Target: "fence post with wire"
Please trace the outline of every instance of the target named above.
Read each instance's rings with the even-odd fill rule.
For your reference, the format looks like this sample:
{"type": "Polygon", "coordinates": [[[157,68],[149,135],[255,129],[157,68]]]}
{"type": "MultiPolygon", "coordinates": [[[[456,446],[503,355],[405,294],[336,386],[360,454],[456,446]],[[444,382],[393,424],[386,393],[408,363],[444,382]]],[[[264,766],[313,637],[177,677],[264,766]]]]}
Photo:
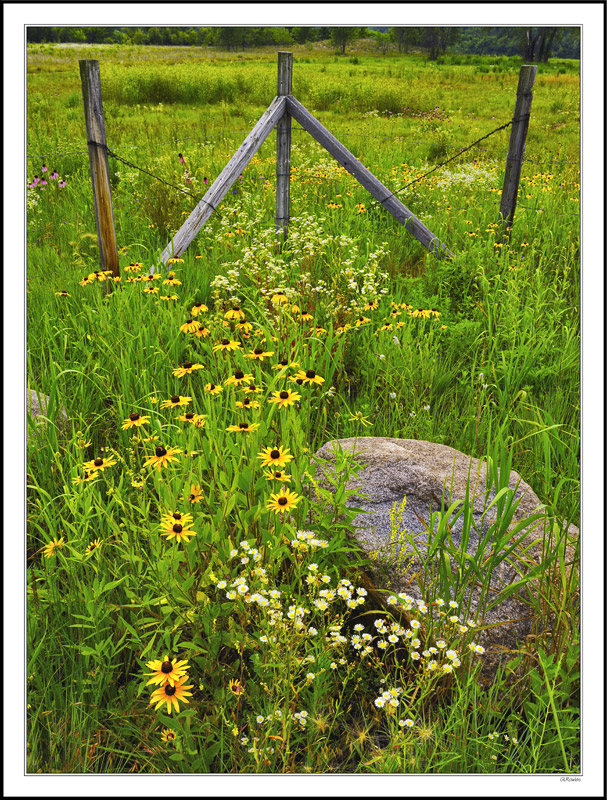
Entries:
{"type": "Polygon", "coordinates": [[[102,102],[99,61],[87,59],[79,61],[90,167],[93,191],[97,233],[101,267],[102,271],[111,269],[114,278],[120,275],[113,213],[105,127],[102,102]]]}
{"type": "MultiPolygon", "coordinates": [[[[290,215],[290,184],[291,162],[291,117],[286,109],[281,119],[277,122],[276,129],[277,136],[276,141],[277,152],[276,157],[276,231],[282,233],[284,240],[288,235],[288,227],[290,215]]],[[[277,93],[278,97],[292,95],[292,76],[293,52],[278,51],[278,70],[277,93]]]]}
{"type": "Polygon", "coordinates": [[[516,207],[518,191],[528,129],[533,94],[531,90],[535,81],[537,70],[537,65],[524,65],[520,68],[516,100],[506,165],[500,208],[501,221],[504,229],[512,224],[516,207]]]}

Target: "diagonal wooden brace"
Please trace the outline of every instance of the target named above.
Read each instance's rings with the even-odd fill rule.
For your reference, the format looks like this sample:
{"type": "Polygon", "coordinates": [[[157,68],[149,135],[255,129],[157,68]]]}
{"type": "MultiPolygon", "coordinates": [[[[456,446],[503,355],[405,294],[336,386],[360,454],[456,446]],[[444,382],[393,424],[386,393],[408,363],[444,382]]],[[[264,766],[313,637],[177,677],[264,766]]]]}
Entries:
{"type": "Polygon", "coordinates": [[[445,245],[385,186],[345,147],[292,95],[287,95],[287,112],[343,166],[388,211],[422,244],[430,251],[438,255],[452,257],[453,255],[445,245]]]}
{"type": "Polygon", "coordinates": [[[277,123],[284,115],[286,108],[286,96],[275,98],[225,167],[160,256],[162,261],[165,265],[169,258],[178,256],[183,253],[217,207],[277,123]]]}

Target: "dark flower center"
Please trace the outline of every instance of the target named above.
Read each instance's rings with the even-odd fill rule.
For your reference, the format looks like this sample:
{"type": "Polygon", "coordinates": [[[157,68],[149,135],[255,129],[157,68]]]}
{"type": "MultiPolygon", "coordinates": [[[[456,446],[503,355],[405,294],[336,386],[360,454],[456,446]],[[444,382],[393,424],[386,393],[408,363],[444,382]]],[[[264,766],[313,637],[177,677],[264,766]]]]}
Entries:
{"type": "Polygon", "coordinates": [[[176,691],[176,687],[169,685],[164,688],[165,694],[169,696],[173,696],[174,695],[176,691]]]}
{"type": "Polygon", "coordinates": [[[248,387],[248,389],[252,392],[254,392],[256,388],[255,384],[250,384],[248,387]]]}
{"type": "Polygon", "coordinates": [[[276,449],[275,449],[271,451],[270,456],[273,459],[279,459],[280,457],[280,451],[276,449]]]}
{"type": "Polygon", "coordinates": [[[285,390],[284,390],[280,392],[279,397],[283,400],[288,399],[289,395],[289,392],[285,390]]]}
{"type": "Polygon", "coordinates": [[[165,674],[169,673],[173,670],[173,666],[171,661],[164,661],[161,667],[161,671],[165,674]]]}
{"type": "Polygon", "coordinates": [[[133,412],[129,415],[129,419],[132,421],[137,421],[140,417],[139,413],[137,412],[133,412]]]}
{"type": "Polygon", "coordinates": [[[234,307],[232,310],[236,312],[239,312],[240,310],[240,308],[238,307],[234,307]]]}
{"type": "Polygon", "coordinates": [[[242,380],[244,377],[244,372],[237,370],[234,374],[234,378],[238,380],[242,380]]]}
{"type": "Polygon", "coordinates": [[[282,506],[285,506],[287,503],[288,502],[287,497],[283,496],[278,499],[278,504],[282,506]]]}
{"type": "Polygon", "coordinates": [[[279,362],[281,366],[287,366],[288,364],[288,359],[283,359],[279,362]]]}
{"type": "Polygon", "coordinates": [[[196,308],[200,308],[202,305],[202,303],[198,302],[199,303],[195,303],[194,306],[196,308]]]}
{"type": "Polygon", "coordinates": [[[315,371],[311,369],[306,371],[306,377],[309,379],[313,379],[316,375],[315,371]]]}
{"type": "Polygon", "coordinates": [[[182,525],[177,523],[176,525],[175,523],[172,529],[174,533],[178,534],[182,532],[183,531],[183,527],[182,525]]]}
{"type": "Polygon", "coordinates": [[[182,516],[180,512],[174,512],[172,515],[174,519],[179,520],[183,517],[182,516]]]}
{"type": "Polygon", "coordinates": [[[187,361],[183,363],[183,368],[186,369],[191,369],[193,365],[192,362],[187,361]]]}
{"type": "Polygon", "coordinates": [[[359,321],[362,322],[364,321],[364,317],[360,316],[362,317],[359,317],[359,321]]]}
{"type": "Polygon", "coordinates": [[[254,350],[254,354],[256,355],[260,355],[263,353],[263,349],[261,348],[257,348],[254,350]]]}
{"type": "Polygon", "coordinates": [[[97,458],[96,460],[95,458],[94,465],[97,467],[101,466],[103,463],[103,459],[101,458],[97,458]]]}
{"type": "Polygon", "coordinates": [[[188,323],[188,325],[192,323],[193,321],[192,319],[188,319],[186,322],[187,325],[188,323]]]}
{"type": "Polygon", "coordinates": [[[156,447],[155,451],[156,457],[161,457],[166,456],[167,452],[165,448],[161,446],[157,447],[156,447]]]}
{"type": "Polygon", "coordinates": [[[280,472],[276,472],[275,474],[275,478],[280,479],[282,477],[282,473],[280,472]]]}
{"type": "Polygon", "coordinates": [[[248,398],[244,398],[246,399],[243,402],[243,406],[248,406],[251,402],[252,401],[248,398]]]}
{"type": "Polygon", "coordinates": [[[297,378],[295,382],[299,385],[301,386],[303,383],[303,379],[301,378],[297,378]]]}
{"type": "Polygon", "coordinates": [[[276,295],[280,296],[285,294],[284,293],[284,292],[280,290],[276,292],[276,295]]]}
{"type": "Polygon", "coordinates": [[[243,429],[247,429],[249,426],[247,422],[241,422],[239,425],[240,428],[243,429]]]}
{"type": "Polygon", "coordinates": [[[189,412],[185,414],[185,418],[189,420],[193,419],[195,415],[191,412],[189,412]]]}
{"type": "Polygon", "coordinates": [[[211,383],[209,388],[211,392],[212,391],[216,388],[216,385],[212,384],[211,383]]]}
{"type": "Polygon", "coordinates": [[[89,478],[89,473],[85,471],[84,474],[83,479],[85,480],[89,478]]]}
{"type": "Polygon", "coordinates": [[[230,340],[226,338],[225,338],[221,340],[221,344],[225,346],[229,345],[230,344],[230,340]]]}
{"type": "Polygon", "coordinates": [[[175,404],[180,402],[180,396],[176,396],[176,395],[171,397],[171,402],[175,404]]]}

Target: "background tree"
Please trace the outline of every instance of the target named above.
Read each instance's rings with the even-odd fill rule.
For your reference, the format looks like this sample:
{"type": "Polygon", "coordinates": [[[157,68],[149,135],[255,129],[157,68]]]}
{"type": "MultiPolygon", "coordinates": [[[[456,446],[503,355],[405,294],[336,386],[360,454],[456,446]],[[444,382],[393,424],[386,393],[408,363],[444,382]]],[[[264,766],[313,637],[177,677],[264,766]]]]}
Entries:
{"type": "Polygon", "coordinates": [[[392,38],[389,32],[371,31],[375,44],[376,49],[384,55],[385,55],[390,48],[392,43],[392,38]]]}
{"type": "Polygon", "coordinates": [[[333,44],[339,48],[342,54],[345,54],[346,46],[360,37],[365,30],[357,27],[332,27],[330,30],[330,38],[333,44]]]}

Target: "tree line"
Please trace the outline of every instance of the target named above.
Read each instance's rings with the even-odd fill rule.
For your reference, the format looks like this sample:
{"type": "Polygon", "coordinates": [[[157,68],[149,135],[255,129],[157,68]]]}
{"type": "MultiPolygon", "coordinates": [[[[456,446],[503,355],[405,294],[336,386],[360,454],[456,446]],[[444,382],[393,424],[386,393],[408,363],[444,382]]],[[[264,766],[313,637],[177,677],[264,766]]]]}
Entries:
{"type": "Polygon", "coordinates": [[[448,51],[463,54],[476,54],[521,56],[527,61],[547,61],[551,56],[563,58],[580,58],[580,27],[532,27],[441,27],[437,26],[423,27],[406,26],[385,28],[297,26],[250,27],[244,26],[214,27],[75,27],[71,26],[59,27],[27,26],[27,43],[66,42],[97,44],[119,44],[215,47],[222,50],[235,51],[264,46],[282,46],[327,41],[342,55],[359,40],[364,39],[378,52],[385,54],[391,52],[405,53],[414,49],[426,52],[430,60],[437,60],[448,51]]]}

